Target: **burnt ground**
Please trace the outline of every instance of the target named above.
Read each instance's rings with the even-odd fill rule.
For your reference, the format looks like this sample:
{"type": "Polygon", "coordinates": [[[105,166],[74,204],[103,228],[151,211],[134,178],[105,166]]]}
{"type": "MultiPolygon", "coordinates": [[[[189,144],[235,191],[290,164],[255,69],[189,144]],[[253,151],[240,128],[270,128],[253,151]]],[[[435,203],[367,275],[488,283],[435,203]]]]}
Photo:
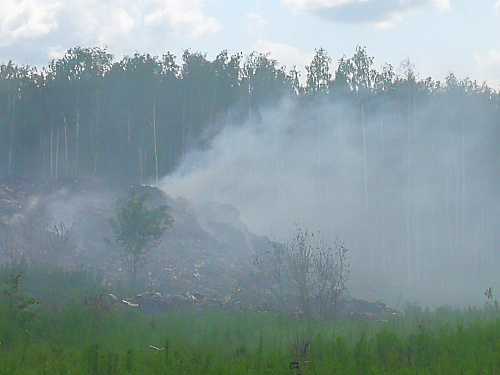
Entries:
{"type": "MultiPolygon", "coordinates": [[[[108,286],[126,285],[128,278],[127,268],[115,246],[106,244],[105,239],[112,239],[113,233],[108,220],[114,216],[116,201],[133,190],[140,194],[148,193],[148,206],[168,205],[174,222],[157,249],[152,251],[146,267],[139,272],[137,284],[144,290],[151,291],[126,299],[115,297],[110,299],[147,312],[161,311],[171,306],[186,304],[224,306],[231,300],[232,292],[237,286],[251,260],[254,249],[268,245],[268,239],[253,234],[239,218],[239,211],[231,205],[214,203],[196,205],[181,198],[173,199],[162,191],[150,186],[119,184],[110,181],[78,178],[33,180],[22,176],[0,177],[0,214],[3,223],[0,229],[12,227],[30,228],[27,224],[34,223],[49,228],[63,224],[65,228],[71,228],[67,240],[56,255],[35,239],[26,251],[35,260],[48,260],[64,267],[86,267],[101,275],[104,284],[108,286]],[[37,246],[42,247],[36,251],[32,249],[37,246]]],[[[366,316],[370,318],[396,312],[381,303],[371,303],[348,298],[345,302],[345,313],[351,316],[366,316]]],[[[23,246],[18,246],[16,255],[9,254],[0,248],[0,265],[23,253],[23,246]]]]}

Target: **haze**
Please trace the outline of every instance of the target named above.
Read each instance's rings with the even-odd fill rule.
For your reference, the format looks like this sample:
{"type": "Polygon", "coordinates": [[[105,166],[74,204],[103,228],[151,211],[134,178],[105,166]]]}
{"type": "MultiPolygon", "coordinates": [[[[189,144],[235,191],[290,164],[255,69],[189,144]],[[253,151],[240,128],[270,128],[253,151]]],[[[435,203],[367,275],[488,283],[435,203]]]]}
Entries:
{"type": "Polygon", "coordinates": [[[213,140],[208,149],[190,153],[175,173],[163,180],[161,185],[169,194],[183,196],[191,200],[215,201],[231,203],[241,211],[242,220],[258,233],[285,242],[292,238],[296,222],[300,227],[321,232],[331,244],[338,235],[349,249],[353,293],[373,299],[414,300],[429,304],[480,302],[485,285],[495,283],[498,261],[498,181],[492,147],[492,138],[499,138],[492,119],[470,107],[461,110],[459,103],[451,103],[437,96],[418,109],[412,99],[401,106],[388,97],[369,103],[367,107],[339,102],[313,102],[303,106],[285,98],[276,109],[265,109],[248,122],[227,126],[213,140]]]}
{"type": "MultiPolygon", "coordinates": [[[[443,82],[420,77],[414,65],[406,59],[397,69],[388,63],[377,69],[365,46],[357,46],[354,56],[333,62],[326,49],[319,47],[306,69],[305,83],[301,83],[297,69],[288,70],[267,54],[255,52],[247,56],[221,51],[213,61],[200,52],[184,51],[181,65],[170,51],[160,56],[136,53],[118,60],[105,49],[76,47],[41,70],[9,63],[0,65],[0,175],[20,175],[53,181],[98,180],[105,184],[149,184],[161,186],[169,196],[187,198],[192,206],[219,207],[205,202],[224,203],[232,221],[238,210],[242,221],[254,232],[282,242],[290,241],[296,225],[324,235],[331,244],[338,236],[350,250],[348,258],[352,266],[350,288],[354,296],[393,303],[416,300],[423,304],[466,304],[483,302],[485,287],[496,287],[499,203],[499,93],[483,83],[449,74],[443,82]]],[[[70,206],[62,209],[78,217],[70,206]]],[[[68,223],[77,220],[67,216],[68,223]]]]}

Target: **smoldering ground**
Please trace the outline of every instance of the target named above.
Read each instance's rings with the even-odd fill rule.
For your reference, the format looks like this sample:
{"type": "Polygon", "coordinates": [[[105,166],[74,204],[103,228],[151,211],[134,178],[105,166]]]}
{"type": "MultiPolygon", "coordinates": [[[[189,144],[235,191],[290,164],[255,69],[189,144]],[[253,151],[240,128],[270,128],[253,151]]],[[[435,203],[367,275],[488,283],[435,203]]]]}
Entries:
{"type": "Polygon", "coordinates": [[[495,283],[495,276],[500,255],[496,250],[499,238],[497,228],[500,208],[496,186],[498,182],[494,141],[498,136],[493,115],[481,113],[479,107],[436,97],[420,101],[382,99],[343,103],[328,100],[303,102],[284,100],[279,107],[254,113],[245,123],[227,125],[211,142],[210,147],[190,153],[176,171],[161,182],[162,188],[171,196],[182,196],[194,202],[212,201],[232,204],[240,210],[242,220],[255,232],[285,242],[291,239],[297,225],[321,233],[331,245],[338,236],[349,249],[348,259],[351,265],[350,293],[358,297],[387,300],[393,303],[408,301],[432,305],[452,304],[457,305],[482,304],[484,288],[495,283]]]}

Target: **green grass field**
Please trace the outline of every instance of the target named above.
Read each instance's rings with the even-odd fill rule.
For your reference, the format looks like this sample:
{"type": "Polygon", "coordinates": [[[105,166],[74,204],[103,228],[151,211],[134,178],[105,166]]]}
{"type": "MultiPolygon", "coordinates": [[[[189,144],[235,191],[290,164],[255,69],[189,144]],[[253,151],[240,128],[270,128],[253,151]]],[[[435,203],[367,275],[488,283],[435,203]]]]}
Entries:
{"type": "Polygon", "coordinates": [[[298,370],[289,368],[292,362],[297,362],[302,374],[500,374],[500,312],[492,306],[476,309],[456,310],[441,308],[434,311],[424,310],[415,305],[408,305],[403,316],[391,316],[385,321],[339,319],[333,322],[314,322],[298,321],[286,316],[254,313],[249,311],[223,311],[216,308],[201,312],[191,309],[173,310],[165,314],[145,316],[130,308],[110,308],[94,297],[102,292],[96,279],[84,270],[69,272],[47,268],[23,270],[17,290],[13,291],[8,283],[13,270],[0,267],[0,374],[284,374],[296,374],[298,370]],[[41,305],[31,304],[28,297],[34,297],[41,305]],[[6,290],[12,290],[10,298],[6,290]]]}

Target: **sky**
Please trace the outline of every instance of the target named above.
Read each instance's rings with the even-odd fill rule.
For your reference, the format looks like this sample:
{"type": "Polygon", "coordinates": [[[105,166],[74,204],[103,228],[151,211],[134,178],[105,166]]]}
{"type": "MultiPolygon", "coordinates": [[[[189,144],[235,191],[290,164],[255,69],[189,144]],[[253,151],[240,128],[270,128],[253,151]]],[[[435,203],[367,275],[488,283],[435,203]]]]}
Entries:
{"type": "Polygon", "coordinates": [[[185,49],[205,53],[210,60],[226,48],[230,54],[241,52],[246,56],[253,51],[268,53],[281,64],[290,69],[295,65],[305,77],[305,66],[309,64],[316,48],[323,47],[335,63],[343,56],[351,57],[357,46],[365,46],[369,55],[375,58],[375,68],[379,69],[386,62],[398,69],[403,61],[409,59],[415,66],[420,78],[430,77],[442,81],[451,71],[459,78],[469,78],[481,82],[485,81],[496,90],[500,85],[500,0],[270,0],[264,1],[230,0],[0,0],[0,63],[12,60],[19,65],[46,66],[50,60],[62,57],[67,49],[74,47],[107,47],[117,60],[140,51],[160,56],[168,52],[180,57],[185,49]]]}

